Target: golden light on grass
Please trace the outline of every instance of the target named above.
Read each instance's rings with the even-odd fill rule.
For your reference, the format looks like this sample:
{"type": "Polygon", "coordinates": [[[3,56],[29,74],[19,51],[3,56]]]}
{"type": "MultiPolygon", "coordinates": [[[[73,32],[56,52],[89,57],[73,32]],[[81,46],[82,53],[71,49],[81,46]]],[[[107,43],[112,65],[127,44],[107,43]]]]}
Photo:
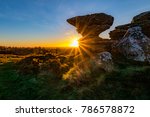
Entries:
{"type": "Polygon", "coordinates": [[[70,47],[78,47],[79,46],[78,41],[78,39],[74,39],[70,45],[70,47]]]}

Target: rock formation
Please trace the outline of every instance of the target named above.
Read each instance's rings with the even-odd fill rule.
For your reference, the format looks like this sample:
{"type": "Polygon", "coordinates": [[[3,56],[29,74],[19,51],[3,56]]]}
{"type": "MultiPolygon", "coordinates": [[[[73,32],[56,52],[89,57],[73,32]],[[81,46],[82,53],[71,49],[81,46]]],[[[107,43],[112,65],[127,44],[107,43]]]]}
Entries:
{"type": "Polygon", "coordinates": [[[130,28],[129,28],[123,38],[121,39],[120,40],[115,46],[118,50],[120,54],[122,53],[125,57],[132,60],[144,62],[146,61],[150,62],[150,38],[149,38],[145,35],[142,33],[142,31],[141,27],[137,26],[134,27],[130,28]]]}
{"type": "Polygon", "coordinates": [[[103,51],[107,49],[109,50],[112,42],[109,40],[105,40],[99,37],[99,34],[106,30],[110,28],[110,27],[113,23],[114,19],[112,16],[102,13],[98,13],[89,15],[81,16],[77,16],[69,19],[66,21],[77,28],[77,32],[81,34],[83,37],[79,39],[79,46],[81,51],[86,51],[82,53],[84,53],[88,52],[88,54],[98,53],[103,51]]]}
{"type": "Polygon", "coordinates": [[[134,17],[133,16],[132,23],[136,23],[140,22],[138,23],[146,21],[150,21],[150,11],[148,11],[146,12],[140,13],[140,14],[134,17]]]}
{"type": "Polygon", "coordinates": [[[110,34],[110,38],[113,40],[117,40],[122,39],[125,34],[129,28],[136,27],[134,26],[139,26],[141,27],[144,34],[150,38],[150,11],[149,11],[142,13],[134,17],[133,18],[131,22],[131,23],[119,26],[116,27],[115,30],[111,31],[110,34]]]}
{"type": "Polygon", "coordinates": [[[97,35],[97,38],[99,34],[104,31],[110,28],[110,27],[113,23],[114,18],[112,16],[102,13],[98,13],[94,14],[82,16],[79,16],[68,19],[67,22],[76,27],[77,28],[77,32],[81,34],[84,37],[89,37],[93,36],[96,37],[97,35]]]}
{"type": "MultiPolygon", "coordinates": [[[[106,30],[110,28],[113,23],[114,19],[113,17],[104,13],[97,13],[95,14],[87,15],[83,16],[79,16],[68,19],[67,22],[76,27],[77,28],[77,32],[81,34],[83,37],[79,39],[79,47],[80,51],[85,58],[89,60],[86,61],[93,61],[91,62],[87,62],[86,65],[87,66],[92,69],[96,69],[98,67],[99,67],[105,70],[106,71],[112,71],[112,67],[110,67],[112,62],[113,61],[108,60],[108,57],[111,58],[111,54],[108,52],[105,51],[110,51],[111,47],[112,41],[108,39],[101,39],[103,38],[99,37],[99,34],[106,30]],[[92,67],[91,63],[95,63],[99,66],[94,65],[96,68],[92,68],[91,65],[92,67]],[[105,53],[100,53],[103,52],[105,53]],[[103,60],[104,59],[106,60],[103,60]]],[[[81,68],[83,68],[82,66],[81,68]]],[[[85,61],[84,62],[85,64],[85,61]]]]}
{"type": "Polygon", "coordinates": [[[102,13],[90,14],[92,15],[79,16],[68,19],[67,22],[76,27],[79,34],[80,33],[83,37],[79,39],[79,47],[82,54],[83,55],[90,55],[91,59],[94,55],[95,59],[98,54],[100,57],[97,61],[101,60],[101,65],[106,66],[107,66],[102,68],[109,72],[108,68],[107,70],[108,66],[108,64],[112,65],[110,61],[108,60],[107,62],[103,61],[103,57],[107,60],[108,55],[110,58],[111,54],[108,52],[111,52],[114,58],[117,60],[117,56],[123,57],[129,59],[136,61],[145,62],[149,62],[150,64],[150,11],[139,14],[132,19],[131,23],[119,26],[116,27],[115,30],[111,31],[110,34],[111,40],[99,38],[99,34],[106,30],[110,28],[110,27],[113,23],[114,19],[112,16],[102,13]]]}
{"type": "Polygon", "coordinates": [[[139,14],[133,18],[131,22],[131,23],[119,26],[116,27],[115,30],[114,30],[110,32],[110,36],[112,40],[116,40],[116,43],[113,44],[113,54],[118,55],[116,54],[124,55],[124,57],[135,61],[148,62],[146,61],[150,62],[149,58],[150,54],[150,11],[139,14]]]}

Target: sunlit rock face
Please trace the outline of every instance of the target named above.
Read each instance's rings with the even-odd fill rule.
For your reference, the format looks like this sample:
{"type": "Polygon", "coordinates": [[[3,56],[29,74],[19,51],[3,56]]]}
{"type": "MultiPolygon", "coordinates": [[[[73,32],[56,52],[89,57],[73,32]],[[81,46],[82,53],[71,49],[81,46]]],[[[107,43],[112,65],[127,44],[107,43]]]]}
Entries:
{"type": "Polygon", "coordinates": [[[146,61],[150,62],[150,38],[148,38],[144,33],[143,35],[142,28],[139,26],[134,26],[136,27],[129,28],[123,38],[117,43],[116,43],[115,47],[117,48],[120,53],[121,54],[122,54],[128,59],[130,59],[135,61],[148,62],[146,61]]]}
{"type": "Polygon", "coordinates": [[[92,37],[95,36],[93,37],[97,36],[97,38],[99,34],[104,31],[110,28],[110,27],[113,23],[114,19],[113,17],[104,13],[96,13],[94,14],[82,16],[77,16],[69,19],[66,21],[77,28],[77,32],[81,34],[83,37],[92,36],[92,37]]]}
{"type": "Polygon", "coordinates": [[[150,38],[150,11],[146,11],[148,12],[144,12],[134,17],[133,18],[131,22],[131,23],[123,25],[118,26],[115,28],[116,29],[112,31],[108,34],[110,34],[110,38],[113,40],[117,40],[122,39],[125,34],[129,28],[136,27],[134,26],[139,26],[141,27],[144,34],[150,38]]]}

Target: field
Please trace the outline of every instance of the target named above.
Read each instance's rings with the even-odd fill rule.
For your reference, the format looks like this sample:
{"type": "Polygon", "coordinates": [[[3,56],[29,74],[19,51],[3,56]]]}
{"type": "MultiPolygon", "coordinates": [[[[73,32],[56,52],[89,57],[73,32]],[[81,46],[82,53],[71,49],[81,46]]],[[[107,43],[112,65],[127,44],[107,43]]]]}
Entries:
{"type": "MultiPolygon", "coordinates": [[[[44,54],[43,49],[40,49],[40,54],[38,49],[35,50],[37,51],[33,53],[16,55],[14,53],[4,54],[0,54],[0,99],[8,100],[6,99],[19,100],[26,99],[35,100],[39,99],[50,100],[54,99],[58,100],[66,99],[64,100],[73,99],[82,99],[86,100],[89,99],[93,100],[97,100],[127,99],[139,99],[141,100],[150,99],[150,89],[149,91],[150,85],[150,66],[148,65],[131,64],[128,62],[119,63],[115,63],[115,70],[112,72],[106,72],[101,69],[92,69],[92,71],[87,71],[89,70],[82,71],[82,69],[76,69],[76,64],[74,55],[67,53],[72,49],[60,49],[56,51],[56,49],[47,50],[44,54]],[[80,72],[81,73],[78,75],[74,73],[80,72]]],[[[15,51],[20,51],[19,49],[15,51]]]]}
{"type": "Polygon", "coordinates": [[[6,54],[0,54],[0,63],[1,65],[5,63],[11,62],[15,62],[15,63],[24,58],[25,58],[25,56],[11,55],[12,54],[8,55],[10,54],[4,55],[6,54]]]}

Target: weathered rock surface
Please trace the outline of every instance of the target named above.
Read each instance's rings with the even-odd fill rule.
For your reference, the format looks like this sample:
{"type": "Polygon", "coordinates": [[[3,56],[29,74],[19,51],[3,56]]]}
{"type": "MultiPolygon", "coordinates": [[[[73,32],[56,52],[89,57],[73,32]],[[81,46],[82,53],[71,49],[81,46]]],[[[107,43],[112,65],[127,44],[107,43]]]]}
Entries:
{"type": "Polygon", "coordinates": [[[79,39],[79,47],[82,53],[92,56],[96,56],[96,54],[107,51],[112,52],[113,56],[119,56],[123,55],[124,57],[125,58],[130,59],[136,61],[146,62],[150,62],[150,11],[139,14],[132,19],[131,23],[119,26],[116,27],[115,30],[111,31],[110,34],[111,40],[106,40],[99,37],[98,35],[102,32],[108,29],[112,24],[114,19],[112,16],[102,13],[93,14],[89,15],[73,17],[73,18],[67,20],[69,23],[77,28],[77,30],[83,37],[79,39]]]}
{"type": "Polygon", "coordinates": [[[105,51],[111,51],[111,46],[113,42],[112,40],[104,39],[102,39],[98,37],[88,37],[84,38],[80,38],[79,41],[79,47],[82,52],[82,50],[86,52],[84,53],[89,52],[86,54],[90,54],[95,55],[97,53],[99,53],[105,51]]]}
{"type": "Polygon", "coordinates": [[[67,22],[76,27],[79,34],[80,33],[83,37],[79,39],[79,47],[83,54],[92,55],[92,56],[96,53],[98,53],[104,51],[109,51],[112,43],[110,40],[103,39],[99,37],[99,34],[104,31],[110,28],[110,27],[113,23],[114,19],[113,17],[104,13],[98,13],[89,15],[82,16],[78,16],[68,19],[67,22]]]}
{"type": "Polygon", "coordinates": [[[123,54],[126,58],[137,61],[146,62],[150,62],[150,38],[149,38],[144,34],[142,32],[142,28],[139,26],[134,26],[136,27],[129,28],[123,38],[120,40],[119,41],[114,47],[116,47],[120,53],[121,54],[123,54]]]}
{"type": "Polygon", "coordinates": [[[114,19],[113,17],[104,13],[96,13],[94,14],[82,16],[77,16],[69,19],[66,21],[77,28],[77,32],[81,34],[83,37],[92,36],[97,36],[97,38],[99,34],[104,31],[110,28],[110,27],[113,23],[114,19]]]}
{"type": "Polygon", "coordinates": [[[112,72],[114,68],[113,66],[113,62],[111,53],[107,52],[102,52],[98,54],[98,58],[99,56],[98,60],[98,64],[100,64],[100,67],[106,71],[108,72],[112,72]]]}
{"type": "Polygon", "coordinates": [[[87,71],[85,70],[90,69],[90,71],[100,68],[104,70],[109,72],[112,71],[112,60],[111,55],[109,52],[105,52],[103,51],[110,51],[111,49],[111,47],[112,41],[108,39],[103,39],[99,37],[99,34],[106,30],[110,28],[110,27],[113,23],[114,19],[113,17],[104,13],[97,13],[95,14],[87,15],[83,16],[79,16],[68,19],[67,22],[76,27],[77,28],[77,32],[81,34],[83,37],[79,39],[79,49],[82,56],[88,60],[85,61],[84,59],[83,65],[81,63],[80,67],[80,69],[85,69],[82,71],[87,71]],[[100,53],[102,52],[104,52],[104,53],[100,53]],[[81,67],[81,64],[83,66],[81,67]],[[97,56],[98,54],[98,58],[97,56]],[[87,67],[88,65],[88,69],[87,67]],[[96,59],[93,59],[94,58],[96,59]]]}
{"type": "Polygon", "coordinates": [[[125,34],[129,28],[135,27],[136,26],[140,26],[142,28],[142,32],[147,36],[150,38],[150,11],[149,11],[142,13],[134,17],[133,18],[131,22],[131,23],[119,26],[116,27],[115,30],[112,31],[108,34],[110,34],[110,38],[113,40],[117,40],[122,39],[125,34]]]}
{"type": "Polygon", "coordinates": [[[134,17],[133,16],[132,23],[142,22],[146,21],[150,21],[150,11],[146,11],[148,12],[144,12],[134,17]]]}

